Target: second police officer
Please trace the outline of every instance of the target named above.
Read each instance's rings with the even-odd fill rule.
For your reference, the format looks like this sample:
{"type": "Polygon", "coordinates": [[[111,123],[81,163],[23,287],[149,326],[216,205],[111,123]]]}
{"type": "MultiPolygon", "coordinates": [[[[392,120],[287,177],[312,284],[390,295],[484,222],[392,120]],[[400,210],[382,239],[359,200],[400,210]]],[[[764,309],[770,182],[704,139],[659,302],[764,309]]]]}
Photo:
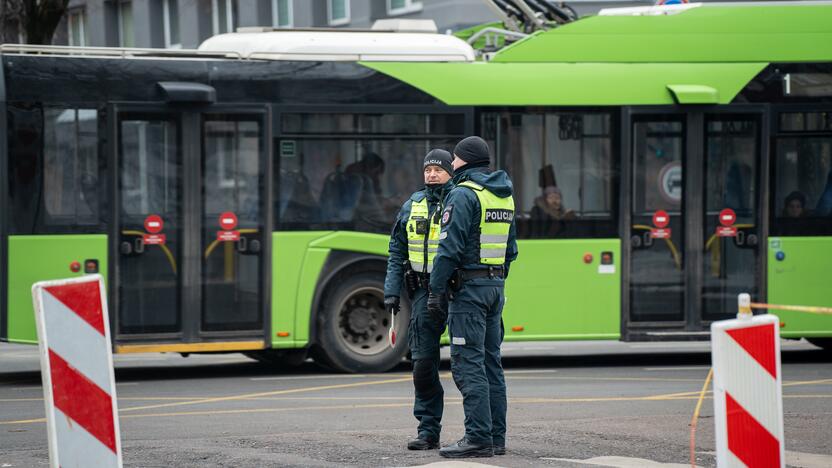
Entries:
{"type": "Polygon", "coordinates": [[[419,422],[416,438],[408,442],[407,447],[411,450],[427,450],[439,448],[444,391],[439,379],[440,347],[439,340],[445,326],[444,314],[429,316],[426,308],[427,292],[433,260],[439,243],[440,221],[443,200],[452,188],[451,178],[453,171],[451,154],[445,150],[434,149],[425,156],[423,166],[425,188],[412,194],[402,207],[393,227],[390,240],[388,264],[384,290],[386,308],[397,314],[400,307],[400,297],[403,282],[412,302],[411,317],[408,336],[413,365],[413,379],[415,390],[414,415],[419,422]]]}
{"type": "Polygon", "coordinates": [[[451,343],[451,368],[453,379],[463,398],[465,436],[459,441],[440,450],[440,455],[451,458],[474,457],[488,457],[505,453],[506,424],[506,387],[501,363],[500,348],[504,334],[501,315],[504,304],[504,283],[511,263],[518,255],[514,217],[513,185],[505,171],[489,171],[490,158],[488,145],[481,137],[471,136],[461,141],[454,150],[454,187],[447,198],[442,216],[439,247],[430,277],[429,312],[438,316],[449,307],[448,326],[451,343]],[[448,306],[448,293],[451,300],[448,306]]]}

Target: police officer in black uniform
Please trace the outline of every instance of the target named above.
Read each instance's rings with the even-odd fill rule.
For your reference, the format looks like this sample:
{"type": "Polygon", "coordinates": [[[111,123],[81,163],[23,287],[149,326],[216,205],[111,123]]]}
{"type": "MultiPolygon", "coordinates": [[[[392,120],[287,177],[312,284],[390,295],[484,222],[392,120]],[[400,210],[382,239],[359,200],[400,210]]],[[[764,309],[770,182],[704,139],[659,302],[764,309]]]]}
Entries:
{"type": "Polygon", "coordinates": [[[465,436],[456,443],[442,448],[439,455],[451,458],[486,457],[505,454],[506,422],[506,387],[501,363],[500,348],[504,334],[501,315],[504,302],[504,282],[511,264],[518,256],[514,218],[513,186],[505,171],[489,171],[489,148],[483,139],[473,136],[461,141],[454,150],[454,187],[447,198],[441,221],[440,241],[430,280],[429,313],[441,315],[447,306],[446,301],[450,293],[448,326],[451,343],[451,367],[454,380],[463,397],[465,436]]]}
{"type": "Polygon", "coordinates": [[[426,308],[427,290],[434,257],[439,243],[440,221],[444,199],[453,186],[450,180],[453,173],[451,153],[435,148],[426,155],[423,165],[425,188],[412,194],[402,207],[393,227],[389,247],[389,255],[385,285],[385,306],[396,314],[400,307],[400,296],[403,282],[412,302],[412,307],[408,338],[413,364],[413,379],[415,391],[414,415],[419,422],[417,438],[408,442],[407,447],[411,450],[426,450],[439,448],[444,391],[439,379],[439,340],[445,326],[446,319],[443,312],[430,317],[426,308]]]}

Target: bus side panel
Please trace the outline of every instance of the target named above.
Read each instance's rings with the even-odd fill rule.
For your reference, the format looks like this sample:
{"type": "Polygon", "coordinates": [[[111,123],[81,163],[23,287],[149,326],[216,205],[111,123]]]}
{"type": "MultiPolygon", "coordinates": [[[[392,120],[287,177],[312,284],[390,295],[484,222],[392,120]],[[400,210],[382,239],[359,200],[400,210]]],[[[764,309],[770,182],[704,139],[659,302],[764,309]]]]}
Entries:
{"type": "Polygon", "coordinates": [[[296,348],[305,346],[309,338],[309,325],[311,305],[319,272],[326,258],[327,252],[313,253],[309,246],[310,242],[329,232],[273,232],[272,314],[272,347],[277,348],[296,348]],[[282,337],[277,334],[281,332],[289,332],[288,336],[282,337]]]}
{"type": "Polygon", "coordinates": [[[506,288],[506,303],[503,316],[507,341],[572,339],[577,340],[600,339],[620,339],[621,298],[620,239],[577,239],[572,240],[534,240],[518,241],[519,257],[511,269],[506,288]],[[613,266],[600,265],[602,252],[613,252],[613,266]],[[588,264],[583,261],[586,254],[592,255],[592,261],[588,264]],[[522,327],[522,331],[515,331],[516,327],[522,327]]]}
{"type": "MultiPolygon", "coordinates": [[[[769,239],[768,268],[768,302],[773,304],[794,305],[832,306],[832,288],[829,281],[832,276],[832,237],[781,237],[769,239]],[[777,254],[781,250],[784,255],[782,262],[777,260],[777,254]]],[[[832,337],[832,316],[774,310],[769,312],[777,315],[783,324],[780,335],[787,338],[814,337],[832,337]]]]}
{"type": "MultiPolygon", "coordinates": [[[[31,288],[34,282],[83,276],[85,260],[99,260],[99,272],[107,279],[107,235],[28,235],[26,236],[9,236],[8,241],[9,249],[8,272],[9,283],[8,288],[8,338],[9,342],[28,343],[37,343],[37,334],[33,309],[31,288]],[[80,273],[73,273],[70,269],[70,264],[76,260],[81,266],[80,273]]],[[[110,313],[116,313],[111,307],[110,313]]]]}

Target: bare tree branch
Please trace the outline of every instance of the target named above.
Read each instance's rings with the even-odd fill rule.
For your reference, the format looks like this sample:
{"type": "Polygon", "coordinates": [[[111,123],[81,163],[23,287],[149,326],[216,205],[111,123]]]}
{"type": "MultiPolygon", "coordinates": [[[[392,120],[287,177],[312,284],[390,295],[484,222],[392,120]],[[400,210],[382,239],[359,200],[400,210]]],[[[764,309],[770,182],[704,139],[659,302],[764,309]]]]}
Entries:
{"type": "Polygon", "coordinates": [[[14,28],[24,36],[26,43],[33,44],[50,44],[58,25],[66,13],[69,0],[0,0],[0,38],[4,41],[11,40],[16,42],[17,38],[10,38],[9,30],[14,28]]]}

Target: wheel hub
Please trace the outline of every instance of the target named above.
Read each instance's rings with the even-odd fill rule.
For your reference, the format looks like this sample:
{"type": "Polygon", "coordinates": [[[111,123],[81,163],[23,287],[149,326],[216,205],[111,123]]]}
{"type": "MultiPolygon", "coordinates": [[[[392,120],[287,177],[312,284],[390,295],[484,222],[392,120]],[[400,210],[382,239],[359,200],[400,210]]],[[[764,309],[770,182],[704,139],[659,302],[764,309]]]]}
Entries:
{"type": "Polygon", "coordinates": [[[339,312],[338,323],[341,341],[352,351],[364,355],[373,355],[384,351],[387,346],[387,329],[390,324],[386,316],[383,301],[383,291],[376,288],[363,288],[355,291],[342,303],[339,312]]]}

